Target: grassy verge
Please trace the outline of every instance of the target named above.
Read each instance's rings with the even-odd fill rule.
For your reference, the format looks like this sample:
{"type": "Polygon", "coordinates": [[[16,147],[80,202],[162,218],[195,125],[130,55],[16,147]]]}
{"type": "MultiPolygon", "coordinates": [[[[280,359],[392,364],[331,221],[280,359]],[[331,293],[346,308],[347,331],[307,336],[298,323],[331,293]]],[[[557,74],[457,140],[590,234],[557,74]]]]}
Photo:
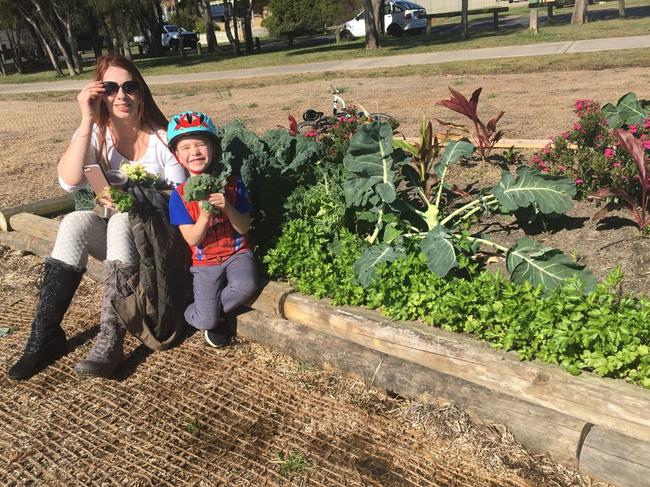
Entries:
{"type": "MultiPolygon", "coordinates": [[[[405,66],[372,70],[317,73],[309,73],[300,75],[280,76],[235,80],[222,80],[205,82],[185,83],[182,88],[174,84],[151,85],[153,95],[177,95],[188,96],[203,93],[213,93],[217,90],[227,90],[233,88],[255,88],[298,83],[307,81],[358,78],[384,78],[409,76],[470,75],[489,75],[594,70],[636,67],[650,68],[650,56],[639,56],[639,49],[626,50],[528,57],[472,61],[462,61],[427,65],[405,66]]],[[[66,102],[75,101],[77,94],[77,90],[8,94],[0,95],[0,101],[37,101],[41,100],[66,102]]]]}
{"type": "MultiPolygon", "coordinates": [[[[191,54],[184,58],[172,55],[159,58],[141,58],[136,61],[144,76],[185,72],[198,72],[243,69],[259,67],[350,59],[363,57],[436,52],[550,42],[591,39],[608,37],[642,35],[649,33],[647,15],[650,15],[650,7],[645,0],[646,6],[628,6],[628,18],[619,21],[615,3],[590,6],[590,11],[606,10],[606,19],[592,22],[582,26],[570,25],[571,8],[559,9],[553,26],[542,23],[539,34],[535,35],[529,32],[527,25],[514,25],[507,23],[497,33],[492,30],[491,22],[485,22],[492,17],[472,17],[471,22],[480,24],[471,28],[471,39],[461,40],[459,28],[452,28],[451,24],[458,24],[459,18],[444,19],[434,24],[434,28],[441,27],[432,35],[405,36],[398,38],[384,38],[382,49],[375,51],[365,51],[362,40],[347,42],[265,52],[251,56],[236,57],[226,53],[191,54]]],[[[35,73],[0,77],[0,83],[26,83],[61,79],[52,70],[35,73]]],[[[522,5],[512,8],[518,14],[527,15],[527,6],[522,5]]],[[[84,73],[80,78],[89,78],[92,73],[84,73]]],[[[92,60],[88,60],[88,68],[91,69],[92,60]]]]}

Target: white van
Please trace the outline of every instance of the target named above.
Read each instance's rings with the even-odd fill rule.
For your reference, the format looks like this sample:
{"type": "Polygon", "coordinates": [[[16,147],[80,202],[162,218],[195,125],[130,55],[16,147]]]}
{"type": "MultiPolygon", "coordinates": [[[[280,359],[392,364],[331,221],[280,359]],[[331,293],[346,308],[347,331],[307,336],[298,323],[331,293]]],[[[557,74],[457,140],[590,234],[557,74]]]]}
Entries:
{"type": "MultiPolygon", "coordinates": [[[[385,32],[390,35],[397,36],[401,35],[406,32],[423,32],[426,28],[426,10],[421,6],[406,0],[386,0],[384,7],[384,20],[385,32]]],[[[341,38],[347,40],[365,36],[365,28],[364,11],[362,10],[351,20],[345,23],[340,34],[341,38]]]]}

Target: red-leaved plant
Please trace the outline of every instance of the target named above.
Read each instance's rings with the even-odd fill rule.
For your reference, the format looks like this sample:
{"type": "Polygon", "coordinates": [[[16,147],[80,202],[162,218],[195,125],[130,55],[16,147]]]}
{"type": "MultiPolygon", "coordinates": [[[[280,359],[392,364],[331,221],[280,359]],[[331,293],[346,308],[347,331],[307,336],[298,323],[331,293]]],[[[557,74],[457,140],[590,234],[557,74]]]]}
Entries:
{"type": "Polygon", "coordinates": [[[435,104],[444,106],[451,110],[463,115],[470,119],[474,127],[473,131],[464,126],[436,119],[441,125],[448,126],[459,130],[468,135],[473,144],[475,145],[482,160],[486,161],[495,144],[502,138],[502,130],[496,130],[496,125],[504,113],[503,111],[491,119],[486,124],[481,121],[478,115],[478,106],[479,98],[482,88],[476,89],[469,100],[459,92],[448,86],[451,93],[451,98],[447,100],[440,100],[435,104]]]}
{"type": "MultiPolygon", "coordinates": [[[[602,188],[592,193],[587,197],[590,199],[597,199],[616,198],[625,203],[629,207],[636,222],[642,231],[647,229],[650,225],[650,216],[648,213],[648,206],[650,194],[650,172],[648,169],[648,158],[645,150],[643,141],[637,138],[628,130],[618,129],[614,131],[614,135],[619,142],[622,148],[632,157],[636,164],[638,172],[637,176],[640,186],[639,201],[635,201],[626,191],[620,188],[602,188]]],[[[607,205],[592,217],[597,220],[603,217],[609,210],[607,205]]]]}

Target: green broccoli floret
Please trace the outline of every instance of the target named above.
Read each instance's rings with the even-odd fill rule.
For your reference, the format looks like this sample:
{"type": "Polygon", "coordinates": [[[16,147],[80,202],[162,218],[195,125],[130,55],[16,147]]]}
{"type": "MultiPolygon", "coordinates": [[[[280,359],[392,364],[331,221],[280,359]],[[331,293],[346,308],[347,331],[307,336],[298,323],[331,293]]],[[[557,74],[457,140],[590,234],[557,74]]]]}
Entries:
{"type": "Polygon", "coordinates": [[[195,201],[200,201],[201,208],[206,211],[212,210],[218,212],[207,200],[210,194],[223,192],[226,184],[227,174],[221,174],[218,176],[207,174],[200,174],[194,175],[188,178],[184,189],[184,198],[186,202],[195,201]]]}

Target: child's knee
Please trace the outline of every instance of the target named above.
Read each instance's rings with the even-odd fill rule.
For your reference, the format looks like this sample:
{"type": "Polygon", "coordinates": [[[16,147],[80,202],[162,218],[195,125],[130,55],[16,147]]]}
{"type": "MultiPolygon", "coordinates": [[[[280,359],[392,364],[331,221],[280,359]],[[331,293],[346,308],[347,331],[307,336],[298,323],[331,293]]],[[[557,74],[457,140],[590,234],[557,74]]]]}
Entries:
{"type": "Polygon", "coordinates": [[[212,310],[204,309],[193,304],[192,304],[185,310],[185,321],[192,326],[200,330],[208,330],[216,328],[219,318],[217,309],[212,310]]]}
{"type": "Polygon", "coordinates": [[[242,296],[242,299],[246,299],[252,296],[256,293],[258,289],[258,285],[256,279],[242,279],[228,284],[232,291],[242,296]]]}

